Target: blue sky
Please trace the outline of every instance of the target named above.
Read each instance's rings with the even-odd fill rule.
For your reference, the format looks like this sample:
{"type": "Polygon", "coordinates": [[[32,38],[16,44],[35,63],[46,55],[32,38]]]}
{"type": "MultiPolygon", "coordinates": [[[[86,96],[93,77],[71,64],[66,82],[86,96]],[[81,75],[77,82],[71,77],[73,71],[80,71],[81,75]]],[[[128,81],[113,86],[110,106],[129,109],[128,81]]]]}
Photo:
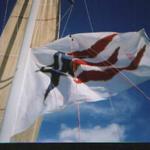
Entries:
{"type": "MultiPolygon", "coordinates": [[[[93,103],[85,103],[80,105],[80,137],[81,141],[88,142],[90,141],[95,142],[150,142],[150,130],[149,126],[150,122],[150,102],[141,95],[135,88],[131,88],[110,99],[105,101],[101,101],[93,103]]],[[[94,31],[96,32],[107,31],[112,31],[123,32],[139,30],[139,29],[144,28],[150,37],[150,15],[149,11],[150,1],[148,0],[86,0],[89,10],[94,31]]],[[[71,141],[75,142],[79,141],[78,123],[77,116],[77,105],[72,105],[63,110],[59,112],[52,113],[45,116],[38,137],[37,142],[58,142],[71,141]]],[[[75,0],[75,2],[72,14],[65,32],[63,36],[70,34],[82,32],[92,32],[89,24],[87,15],[85,9],[84,0],[75,0]]],[[[150,96],[149,90],[150,86],[150,80],[139,85],[139,87],[144,91],[146,95],[150,96]]],[[[0,3],[1,8],[0,19],[0,32],[2,28],[4,17],[4,0],[1,0],[0,3]]],[[[62,0],[62,16],[69,6],[68,0],[62,0]]],[[[9,0],[9,8],[7,14],[8,17],[15,1],[16,0],[9,0]]],[[[61,22],[60,36],[64,27],[67,17],[61,22]]]]}

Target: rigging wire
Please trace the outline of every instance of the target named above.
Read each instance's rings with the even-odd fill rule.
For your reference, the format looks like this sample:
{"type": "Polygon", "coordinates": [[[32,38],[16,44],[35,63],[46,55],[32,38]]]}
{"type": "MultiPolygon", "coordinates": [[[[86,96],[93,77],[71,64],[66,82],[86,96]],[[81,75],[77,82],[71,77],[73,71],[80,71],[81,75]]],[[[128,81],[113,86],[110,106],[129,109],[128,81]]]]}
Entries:
{"type": "Polygon", "coordinates": [[[87,15],[89,22],[90,27],[92,32],[94,32],[93,26],[90,15],[89,11],[86,0],[84,0],[85,7],[87,15]]]}
{"type": "Polygon", "coordinates": [[[70,10],[71,9],[71,5],[65,12],[62,17],[60,21],[61,22],[62,22],[70,10]]]}
{"type": "MultiPolygon", "coordinates": [[[[80,104],[78,103],[76,104],[77,110],[76,108],[77,112],[77,127],[78,129],[77,130],[78,134],[77,132],[78,136],[78,142],[80,142],[81,137],[80,139],[81,135],[80,128],[81,125],[80,124],[80,104]]],[[[70,50],[71,53],[73,49],[74,49],[73,46],[74,39],[72,35],[70,34],[69,36],[71,41],[70,50]]],[[[76,83],[75,86],[76,84],[76,94],[78,92],[78,88],[76,83]]]]}
{"type": "Polygon", "coordinates": [[[81,134],[80,130],[81,130],[80,117],[80,104],[78,103],[76,104],[77,108],[77,117],[78,131],[78,142],[82,141],[81,140],[81,134]]]}
{"type": "MultiPolygon", "coordinates": [[[[80,128],[81,130],[80,126],[81,128],[80,121],[80,104],[79,103],[75,104],[77,105],[77,115],[78,129],[78,133],[79,143],[81,139],[81,137],[80,128]]],[[[85,7],[87,14],[90,25],[91,30],[93,33],[94,29],[93,31],[93,26],[91,20],[91,19],[87,5],[86,0],[84,0],[85,7]]],[[[61,38],[64,33],[66,29],[70,16],[72,11],[72,6],[70,12],[70,13],[67,20],[65,25],[64,28],[64,29],[61,36],[61,38]]],[[[73,42],[73,39],[71,35],[70,36],[72,42],[71,43],[73,42]]]]}
{"type": "Polygon", "coordinates": [[[60,37],[64,37],[63,36],[66,30],[70,17],[73,9],[73,5],[69,6],[71,7],[69,13],[69,15],[68,16],[65,24],[61,35],[60,37]]]}

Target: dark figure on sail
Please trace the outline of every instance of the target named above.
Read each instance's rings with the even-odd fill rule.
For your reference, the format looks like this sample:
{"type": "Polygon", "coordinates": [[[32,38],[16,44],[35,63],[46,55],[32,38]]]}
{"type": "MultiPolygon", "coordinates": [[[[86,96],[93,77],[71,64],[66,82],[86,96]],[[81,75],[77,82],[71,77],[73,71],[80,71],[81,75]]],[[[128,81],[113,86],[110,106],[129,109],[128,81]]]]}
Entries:
{"type": "Polygon", "coordinates": [[[66,76],[66,74],[60,71],[52,69],[53,68],[43,67],[39,70],[45,73],[51,73],[51,81],[47,89],[46,90],[45,94],[44,95],[44,101],[46,99],[50,91],[57,86],[58,86],[59,82],[60,75],[61,76],[66,76]]]}
{"type": "Polygon", "coordinates": [[[58,52],[54,54],[54,63],[50,65],[43,67],[41,67],[39,71],[43,72],[44,73],[51,73],[51,81],[44,95],[44,101],[45,101],[48,95],[51,90],[58,86],[60,78],[60,76],[67,76],[69,75],[73,77],[75,82],[79,84],[84,83],[90,81],[104,81],[109,80],[112,78],[121,71],[126,70],[136,70],[141,60],[145,50],[146,46],[143,47],[137,54],[137,55],[129,65],[129,66],[121,68],[116,68],[112,66],[118,61],[118,55],[120,47],[116,48],[115,50],[108,59],[101,62],[95,63],[89,62],[81,58],[92,58],[97,56],[100,52],[104,51],[105,47],[110,43],[112,39],[116,34],[114,34],[106,37],[100,40],[93,45],[89,49],[81,51],[72,52],[67,54],[62,52],[58,52]],[[111,66],[113,67],[103,70],[105,71],[96,71],[92,70],[88,71],[82,71],[76,78],[74,74],[74,73],[78,68],[81,65],[96,66],[100,67],[101,66],[111,66]]]}
{"type": "Polygon", "coordinates": [[[43,67],[40,68],[40,71],[46,73],[51,73],[51,81],[44,95],[44,100],[46,99],[50,91],[57,86],[58,86],[59,82],[60,76],[67,76],[67,73],[71,75],[73,77],[74,77],[74,73],[70,64],[71,64],[72,60],[72,57],[69,56],[69,58],[65,53],[61,52],[58,52],[54,54],[54,63],[50,65],[43,67]],[[59,64],[60,61],[62,64],[59,64]],[[62,67],[60,66],[62,65],[62,67]]]}

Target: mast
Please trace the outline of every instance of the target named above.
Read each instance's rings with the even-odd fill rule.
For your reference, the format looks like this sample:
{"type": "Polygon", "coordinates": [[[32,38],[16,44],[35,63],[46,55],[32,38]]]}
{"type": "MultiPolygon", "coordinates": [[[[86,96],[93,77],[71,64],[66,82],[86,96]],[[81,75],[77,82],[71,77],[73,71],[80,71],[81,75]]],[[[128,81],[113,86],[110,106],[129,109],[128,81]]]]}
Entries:
{"type": "MultiPolygon", "coordinates": [[[[16,66],[20,48],[22,44],[27,22],[28,22],[28,18],[29,16],[32,3],[32,0],[17,0],[16,4],[8,21],[2,34],[1,39],[1,45],[2,49],[0,51],[0,84],[0,125],[2,125],[5,109],[7,104],[8,96],[10,92],[11,82],[12,84],[14,73],[15,75],[16,66]]],[[[59,0],[41,0],[40,7],[36,21],[36,24],[34,30],[34,34],[32,39],[31,46],[34,47],[40,46],[55,39],[57,36],[58,15],[59,11],[59,0]]],[[[37,137],[41,122],[41,119],[38,119],[34,125],[31,128],[24,132],[13,137],[12,141],[23,142],[33,142],[36,138],[37,137]]]]}

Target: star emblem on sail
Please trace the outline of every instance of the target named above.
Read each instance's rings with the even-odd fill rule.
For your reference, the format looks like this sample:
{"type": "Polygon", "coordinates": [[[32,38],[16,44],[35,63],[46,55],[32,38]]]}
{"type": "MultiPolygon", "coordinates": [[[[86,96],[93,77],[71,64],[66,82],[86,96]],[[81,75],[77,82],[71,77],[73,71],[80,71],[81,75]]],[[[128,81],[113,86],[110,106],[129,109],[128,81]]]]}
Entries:
{"type": "Polygon", "coordinates": [[[119,94],[120,92],[145,81],[150,79],[150,52],[149,41],[144,31],[142,30],[136,32],[119,33],[111,32],[86,33],[76,34],[72,35],[73,40],[68,36],[48,44],[42,47],[33,49],[29,59],[26,77],[25,79],[24,90],[21,99],[23,107],[18,115],[17,125],[15,132],[18,133],[30,126],[38,116],[48,112],[53,112],[61,109],[70,104],[81,102],[90,102],[103,100],[107,100],[111,96],[119,94]],[[132,84],[129,84],[131,80],[132,84]]]}

